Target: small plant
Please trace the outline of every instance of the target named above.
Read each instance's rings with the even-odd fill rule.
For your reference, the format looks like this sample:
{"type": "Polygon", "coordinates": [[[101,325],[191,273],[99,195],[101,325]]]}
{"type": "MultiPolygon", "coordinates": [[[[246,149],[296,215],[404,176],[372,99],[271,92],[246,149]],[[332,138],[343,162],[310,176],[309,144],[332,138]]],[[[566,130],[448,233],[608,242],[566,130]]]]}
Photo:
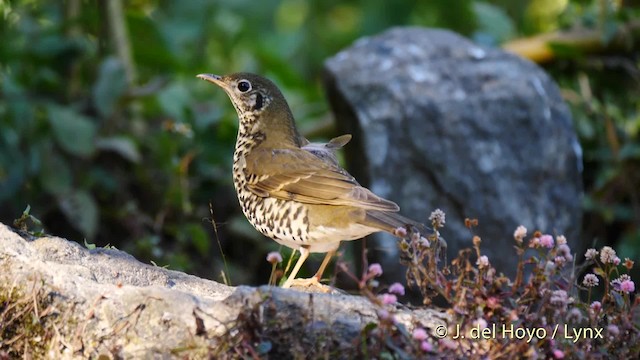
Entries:
{"type": "MultiPolygon", "coordinates": [[[[435,232],[426,238],[412,234],[399,243],[402,254],[402,263],[407,266],[407,283],[424,295],[424,304],[430,304],[434,296],[443,299],[450,305],[447,311],[453,318],[448,327],[435,329],[430,336],[421,328],[413,329],[412,335],[397,325],[393,329],[387,324],[394,315],[387,309],[381,310],[380,323],[374,328],[387,333],[377,337],[395,341],[394,346],[399,352],[417,355],[416,351],[432,351],[443,357],[499,358],[512,354],[520,354],[532,358],[636,358],[640,353],[639,297],[634,299],[635,285],[629,274],[635,263],[627,257],[623,262],[611,247],[606,246],[599,250],[590,249],[585,253],[586,262],[580,269],[575,266],[576,260],[563,235],[554,236],[537,231],[527,240],[527,229],[521,225],[513,232],[515,255],[519,260],[514,280],[497,273],[488,256],[481,254],[481,237],[473,236],[473,248],[460,251],[459,256],[450,263],[443,266],[438,262],[438,230],[444,223],[444,214],[438,210],[430,216],[435,232]],[[577,277],[585,269],[592,269],[585,276],[577,277]],[[601,290],[596,298],[594,289],[601,290]],[[399,341],[398,333],[403,335],[399,341]]],[[[390,293],[371,300],[381,305],[396,301],[390,293]]],[[[465,224],[471,229],[479,225],[477,221],[468,219],[465,224]]],[[[364,295],[370,298],[370,287],[361,288],[364,295]]],[[[369,273],[381,273],[382,269],[369,267],[369,273]]],[[[395,285],[389,288],[400,289],[395,285]]]]}
{"type": "Polygon", "coordinates": [[[280,253],[276,251],[269,252],[266,258],[269,263],[272,264],[272,271],[271,269],[270,277],[268,283],[270,285],[276,285],[276,281],[278,277],[277,265],[283,261],[283,259],[280,253]]]}
{"type": "Polygon", "coordinates": [[[44,232],[42,223],[40,220],[30,213],[31,209],[30,205],[27,206],[19,218],[13,221],[13,225],[19,230],[30,235],[37,237],[43,236],[44,232]]]}
{"type": "MultiPolygon", "coordinates": [[[[431,305],[435,298],[448,304],[446,312],[452,317],[448,325],[425,330],[419,323],[409,328],[396,320],[394,312],[400,296],[406,295],[403,284],[380,285],[378,279],[384,270],[379,263],[369,264],[360,276],[353,274],[344,262],[337,262],[337,268],[356,283],[360,293],[378,307],[377,322],[368,324],[360,333],[353,356],[400,358],[431,357],[498,358],[517,353],[530,358],[634,358],[640,355],[640,298],[635,297],[635,284],[630,275],[635,262],[628,258],[622,260],[610,246],[586,250],[584,265],[576,266],[577,260],[563,235],[554,236],[536,230],[530,237],[525,226],[518,226],[513,234],[515,255],[518,259],[516,273],[513,279],[497,272],[488,256],[482,253],[480,236],[472,236],[472,248],[461,250],[457,258],[447,264],[440,255],[444,244],[438,233],[445,223],[445,213],[436,209],[430,217],[434,232],[423,235],[408,228],[397,228],[395,234],[400,237],[401,263],[407,267],[407,284],[422,293],[424,305],[431,305]]],[[[276,265],[282,261],[280,254],[274,251],[266,257],[273,267],[269,284],[275,284],[276,265]]],[[[478,226],[478,220],[468,218],[464,224],[471,230],[478,226]]]]}

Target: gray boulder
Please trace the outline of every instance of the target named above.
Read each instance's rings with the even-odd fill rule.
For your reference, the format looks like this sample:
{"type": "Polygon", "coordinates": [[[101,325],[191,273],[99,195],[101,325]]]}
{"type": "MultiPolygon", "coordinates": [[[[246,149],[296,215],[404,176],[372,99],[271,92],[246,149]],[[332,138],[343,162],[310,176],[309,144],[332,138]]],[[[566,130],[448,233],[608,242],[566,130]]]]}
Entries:
{"type": "MultiPolygon", "coordinates": [[[[447,213],[446,227],[440,232],[449,245],[449,257],[457,255],[458,249],[470,247],[473,233],[482,237],[484,252],[498,269],[513,274],[517,260],[513,248],[513,232],[519,224],[526,226],[530,234],[536,229],[552,234],[564,234],[575,252],[581,225],[581,149],[572,125],[571,115],[555,83],[543,70],[533,63],[501,50],[479,46],[453,32],[418,28],[395,28],[376,36],[362,39],[325,62],[324,82],[340,133],[353,133],[353,141],[346,147],[348,164],[353,175],[377,194],[397,202],[403,214],[425,223],[432,209],[439,208],[447,213]],[[464,218],[477,218],[480,225],[471,232],[464,225],[464,218]]],[[[404,278],[404,271],[398,265],[398,250],[391,236],[375,235],[375,244],[368,246],[383,264],[392,281],[404,278]]]]}
{"type": "Polygon", "coordinates": [[[0,358],[132,358],[141,359],[164,358],[231,358],[260,356],[280,359],[297,358],[316,358],[334,354],[331,358],[350,358],[358,350],[352,347],[366,325],[379,322],[378,312],[383,310],[395,314],[396,320],[410,331],[416,326],[431,328],[444,324],[447,317],[444,313],[426,308],[412,310],[405,307],[389,305],[384,309],[362,297],[342,294],[322,294],[270,287],[232,287],[179,272],[141,263],[126,253],[113,249],[88,249],[59,237],[46,237],[27,240],[0,222],[0,358]]]}

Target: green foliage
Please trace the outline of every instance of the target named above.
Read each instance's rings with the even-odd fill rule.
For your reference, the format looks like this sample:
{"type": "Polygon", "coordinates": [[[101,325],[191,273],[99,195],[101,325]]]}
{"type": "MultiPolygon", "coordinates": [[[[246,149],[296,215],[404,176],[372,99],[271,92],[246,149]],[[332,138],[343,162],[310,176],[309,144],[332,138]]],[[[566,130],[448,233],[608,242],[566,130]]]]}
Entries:
{"type": "MultiPolygon", "coordinates": [[[[230,163],[236,129],[235,112],[221,92],[194,78],[199,73],[259,72],[275,80],[284,91],[303,130],[328,117],[319,79],[323,61],[358,39],[402,24],[450,28],[485,44],[496,44],[526,34],[578,25],[601,30],[603,39],[611,39],[622,26],[639,15],[637,9],[621,6],[619,2],[548,0],[381,1],[349,0],[188,1],[160,2],[141,0],[126,3],[120,16],[107,5],[122,1],[96,2],[0,1],[0,220],[10,222],[29,204],[47,231],[66,237],[86,240],[101,245],[111,243],[142,258],[208,276],[222,271],[218,246],[211,246],[214,237],[208,221],[210,201],[220,230],[218,241],[231,260],[232,278],[242,283],[267,280],[250,278],[260,268],[268,269],[263,255],[277,247],[236,224],[244,222],[230,187],[230,163]],[[247,255],[246,247],[257,248],[247,255]],[[122,29],[125,37],[115,35],[122,29]]],[[[549,66],[566,91],[576,95],[570,99],[585,152],[586,206],[598,229],[586,229],[605,241],[624,240],[620,247],[640,249],[638,196],[632,185],[638,183],[638,139],[637,78],[626,76],[626,69],[638,67],[626,54],[613,58],[587,56],[573,51],[566,54],[563,61],[549,66]],[[580,83],[581,76],[589,79],[591,97],[584,95],[580,83]],[[617,135],[618,147],[612,147],[610,133],[617,135]],[[613,72],[623,77],[606,81],[613,72]],[[625,230],[613,234],[613,227],[625,230]]]]}

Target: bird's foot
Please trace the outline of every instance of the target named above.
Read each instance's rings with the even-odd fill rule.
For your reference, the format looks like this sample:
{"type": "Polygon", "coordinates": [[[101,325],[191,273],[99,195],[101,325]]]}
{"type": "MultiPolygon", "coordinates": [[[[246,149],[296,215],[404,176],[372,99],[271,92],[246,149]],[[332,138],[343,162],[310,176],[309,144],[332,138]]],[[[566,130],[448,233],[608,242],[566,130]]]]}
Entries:
{"type": "Polygon", "coordinates": [[[320,292],[327,293],[331,292],[334,289],[329,286],[321,284],[315,276],[310,278],[304,279],[293,279],[290,284],[290,287],[295,287],[314,288],[319,290],[320,292]]]}

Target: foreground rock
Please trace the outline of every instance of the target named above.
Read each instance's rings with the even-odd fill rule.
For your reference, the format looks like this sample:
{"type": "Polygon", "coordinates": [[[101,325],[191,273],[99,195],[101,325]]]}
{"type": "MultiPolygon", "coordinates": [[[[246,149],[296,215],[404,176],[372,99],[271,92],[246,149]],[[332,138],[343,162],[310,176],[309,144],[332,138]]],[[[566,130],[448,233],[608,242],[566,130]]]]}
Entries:
{"type": "MultiPolygon", "coordinates": [[[[242,350],[261,352],[273,358],[318,357],[331,353],[333,358],[346,358],[354,351],[353,344],[367,324],[378,321],[376,306],[359,296],[309,293],[270,287],[231,287],[182,273],[141,263],[126,253],[112,249],[87,249],[74,242],[55,237],[26,240],[0,222],[0,311],[2,326],[0,340],[0,358],[11,357],[96,358],[104,354],[109,358],[196,358],[239,356],[242,350]],[[19,309],[14,317],[9,309],[19,309]]],[[[397,319],[410,330],[416,325],[431,328],[443,323],[443,315],[435,311],[398,309],[397,319]]]]}
{"type": "MultiPolygon", "coordinates": [[[[469,247],[473,233],[483,238],[483,248],[494,266],[508,273],[513,272],[517,258],[512,250],[513,240],[505,231],[521,225],[553,234],[565,234],[576,252],[581,220],[581,150],[572,126],[570,113],[552,79],[535,64],[500,50],[481,47],[452,32],[417,28],[396,28],[377,36],[363,39],[326,61],[324,80],[331,105],[341,132],[353,134],[353,140],[346,149],[351,172],[377,194],[397,202],[405,215],[424,222],[432,209],[441,208],[448,216],[442,233],[449,245],[449,256],[456,256],[459,249],[469,247]],[[471,232],[464,225],[464,218],[478,218],[480,226],[471,232]]],[[[389,236],[381,235],[369,249],[384,249],[382,262],[389,279],[403,278],[404,270],[390,271],[397,263],[397,248],[389,236]]]]}

